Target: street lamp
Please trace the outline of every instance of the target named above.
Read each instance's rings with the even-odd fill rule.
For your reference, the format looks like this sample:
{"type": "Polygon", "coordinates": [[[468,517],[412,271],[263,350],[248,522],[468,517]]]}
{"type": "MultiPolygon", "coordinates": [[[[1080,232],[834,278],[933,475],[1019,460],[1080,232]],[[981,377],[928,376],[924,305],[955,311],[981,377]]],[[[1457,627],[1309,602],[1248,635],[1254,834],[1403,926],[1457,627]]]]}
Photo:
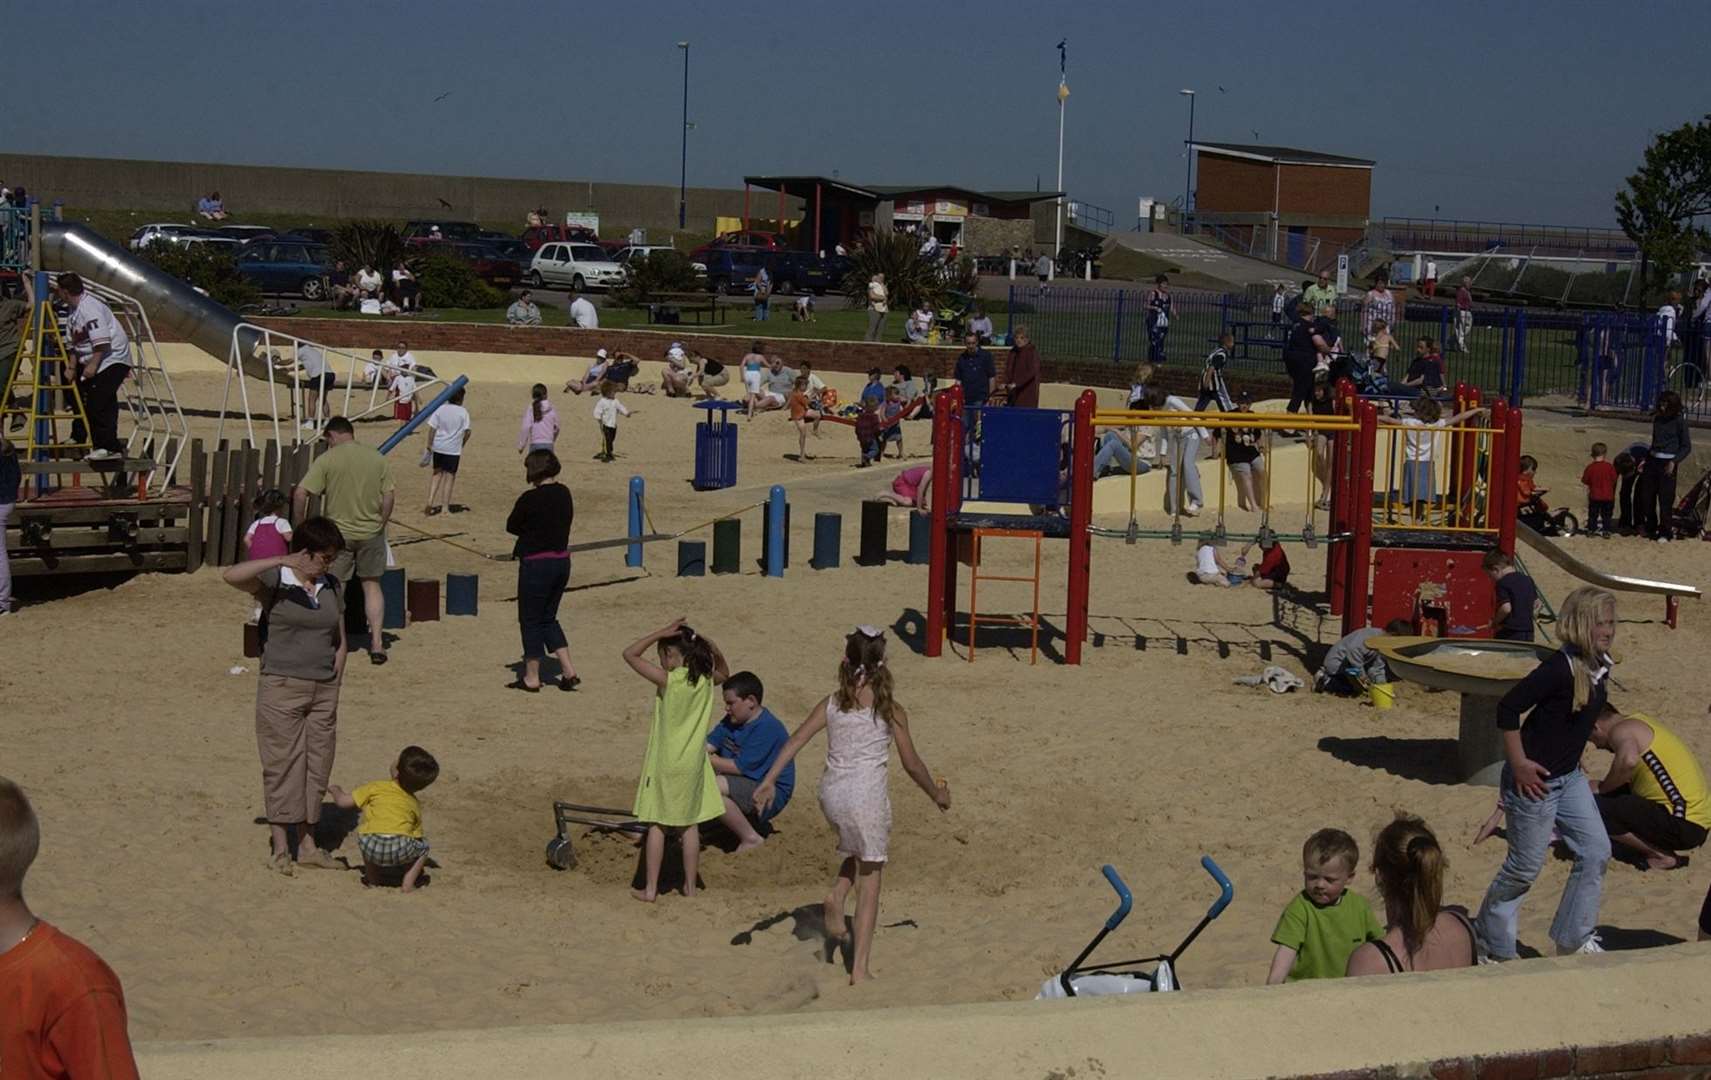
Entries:
{"type": "Polygon", "coordinates": [[[687,117],[688,91],[688,70],[690,41],[680,41],[676,44],[683,52],[683,105],[681,138],[682,142],[680,174],[679,229],[683,230],[686,226],[686,185],[687,135],[689,124],[687,117]]]}
{"type": "Polygon", "coordinates": [[[1185,189],[1182,216],[1182,231],[1185,235],[1187,231],[1190,198],[1192,187],[1193,145],[1195,90],[1185,88],[1178,92],[1187,97],[1190,105],[1188,128],[1188,136],[1185,144],[1187,155],[1187,170],[1185,178],[1185,189]]]}

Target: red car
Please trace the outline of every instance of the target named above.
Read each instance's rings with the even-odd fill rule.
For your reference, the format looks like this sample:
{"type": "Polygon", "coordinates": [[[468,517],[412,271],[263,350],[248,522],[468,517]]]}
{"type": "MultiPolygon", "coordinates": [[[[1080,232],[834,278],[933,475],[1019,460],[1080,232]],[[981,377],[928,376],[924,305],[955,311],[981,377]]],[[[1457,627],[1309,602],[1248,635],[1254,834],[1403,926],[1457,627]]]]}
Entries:
{"type": "Polygon", "coordinates": [[[563,225],[529,226],[521,235],[521,239],[531,251],[538,250],[544,243],[558,241],[568,241],[600,244],[595,232],[583,226],[563,225]]]}
{"type": "Polygon", "coordinates": [[[453,242],[448,245],[467,261],[478,277],[498,289],[508,289],[522,280],[522,270],[519,264],[493,245],[480,242],[453,242]]]}
{"type": "Polygon", "coordinates": [[[717,236],[713,241],[694,250],[690,256],[692,260],[705,261],[704,256],[710,251],[718,249],[730,249],[776,251],[785,250],[787,246],[785,237],[779,233],[754,230],[739,230],[717,236]]]}

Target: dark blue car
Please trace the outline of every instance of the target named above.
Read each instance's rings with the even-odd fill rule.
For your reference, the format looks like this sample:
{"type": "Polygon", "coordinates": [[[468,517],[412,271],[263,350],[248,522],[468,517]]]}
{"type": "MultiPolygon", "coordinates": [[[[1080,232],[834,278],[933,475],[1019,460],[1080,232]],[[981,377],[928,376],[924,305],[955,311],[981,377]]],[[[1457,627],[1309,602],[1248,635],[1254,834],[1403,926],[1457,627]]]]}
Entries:
{"type": "Polygon", "coordinates": [[[236,263],[239,272],[263,293],[299,295],[308,300],[319,300],[327,295],[326,275],[329,263],[327,248],[320,244],[277,238],[252,242],[242,249],[236,263]]]}

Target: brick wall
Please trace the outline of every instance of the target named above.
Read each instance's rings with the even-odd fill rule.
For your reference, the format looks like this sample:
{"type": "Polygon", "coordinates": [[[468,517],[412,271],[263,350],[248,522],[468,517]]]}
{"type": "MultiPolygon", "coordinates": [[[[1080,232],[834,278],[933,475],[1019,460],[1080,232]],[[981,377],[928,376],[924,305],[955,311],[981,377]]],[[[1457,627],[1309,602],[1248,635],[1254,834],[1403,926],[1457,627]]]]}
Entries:
{"type": "Polygon", "coordinates": [[[1361,168],[1297,165],[1283,165],[1279,182],[1278,204],[1282,215],[1298,214],[1346,216],[1364,220],[1370,216],[1372,169],[1361,168]]]}
{"type": "MultiPolygon", "coordinates": [[[[583,330],[565,327],[517,328],[493,324],[302,318],[256,318],[255,323],[332,347],[364,351],[389,347],[401,338],[417,350],[587,357],[600,347],[631,352],[646,360],[660,360],[673,340],[727,364],[738,363],[754,340],[762,340],[766,352],[782,355],[791,363],[810,362],[819,371],[863,372],[876,367],[888,373],[897,365],[908,365],[916,375],[929,373],[948,378],[960,349],[956,347],[789,338],[769,339],[755,335],[697,334],[687,327],[661,331],[624,329],[583,330]]],[[[1128,388],[1133,367],[1104,362],[1061,361],[1043,357],[1044,381],[1103,388],[1128,388]]],[[[1172,367],[1161,372],[1155,381],[1170,391],[1192,397],[1198,389],[1198,368],[1172,367]]],[[[1262,398],[1288,394],[1286,379],[1246,376],[1230,379],[1233,391],[1245,389],[1262,398]]],[[[1008,357],[1007,348],[994,350],[1001,374],[1008,357]]]]}
{"type": "Polygon", "coordinates": [[[1196,160],[1197,170],[1195,197],[1195,209],[1205,212],[1269,212],[1273,209],[1275,192],[1274,166],[1266,162],[1199,153],[1196,160]]]}
{"type": "Polygon", "coordinates": [[[1711,1032],[1612,1045],[1571,1047],[1522,1053],[1442,1059],[1423,1065],[1403,1065],[1313,1075],[1309,1080],[1400,1080],[1404,1077],[1431,1077],[1435,1080],[1547,1080],[1559,1077],[1589,1077],[1628,1080],[1651,1080],[1655,1078],[1711,1078],[1711,1032]]]}

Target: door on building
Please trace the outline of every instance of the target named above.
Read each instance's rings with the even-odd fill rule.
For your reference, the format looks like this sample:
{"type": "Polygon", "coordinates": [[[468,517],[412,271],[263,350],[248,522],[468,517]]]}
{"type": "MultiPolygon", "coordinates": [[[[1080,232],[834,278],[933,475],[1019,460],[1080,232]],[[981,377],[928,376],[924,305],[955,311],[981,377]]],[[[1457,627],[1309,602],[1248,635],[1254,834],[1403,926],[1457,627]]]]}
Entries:
{"type": "Polygon", "coordinates": [[[1299,267],[1305,265],[1308,245],[1308,230],[1306,226],[1289,226],[1287,232],[1285,261],[1290,265],[1299,267]]]}

